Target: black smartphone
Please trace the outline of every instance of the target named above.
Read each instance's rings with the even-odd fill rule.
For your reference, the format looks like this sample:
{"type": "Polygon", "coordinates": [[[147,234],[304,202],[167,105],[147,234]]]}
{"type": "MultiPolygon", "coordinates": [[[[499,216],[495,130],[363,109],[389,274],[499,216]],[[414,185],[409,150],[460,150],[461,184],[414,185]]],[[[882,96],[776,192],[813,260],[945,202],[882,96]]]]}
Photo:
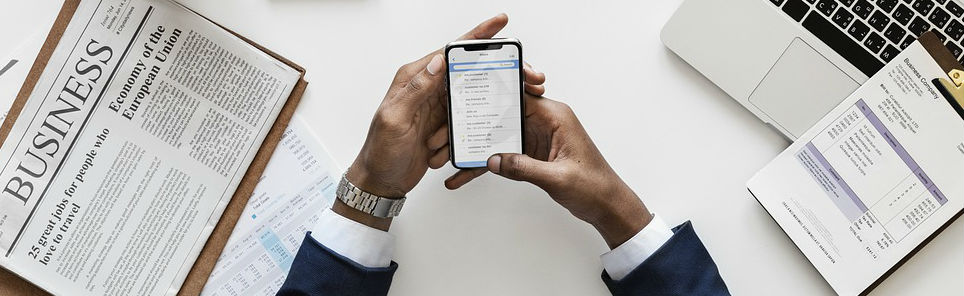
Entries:
{"type": "Polygon", "coordinates": [[[469,40],[452,42],[445,47],[445,57],[448,63],[447,78],[449,101],[448,117],[449,121],[450,156],[453,166],[460,169],[486,167],[487,159],[492,155],[498,153],[523,153],[524,117],[522,45],[517,39],[489,39],[487,40],[469,40]]]}

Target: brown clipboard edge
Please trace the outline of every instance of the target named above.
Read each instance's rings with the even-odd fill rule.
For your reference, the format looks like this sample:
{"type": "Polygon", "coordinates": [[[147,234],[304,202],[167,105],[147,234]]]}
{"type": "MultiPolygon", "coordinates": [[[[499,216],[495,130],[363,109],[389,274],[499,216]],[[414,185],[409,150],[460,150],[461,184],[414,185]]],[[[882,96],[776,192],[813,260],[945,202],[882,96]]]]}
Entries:
{"type": "MultiPolygon", "coordinates": [[[[280,140],[282,135],[301,100],[307,86],[307,81],[303,79],[306,72],[304,68],[272,51],[188,8],[191,11],[274,58],[297,70],[300,76],[258,151],[241,180],[239,185],[207,240],[181,286],[178,295],[199,295],[207,281],[248,200],[280,140]]],[[[18,95],[0,129],[0,145],[5,140],[30,95],[77,9],[82,0],[66,0],[63,5],[18,95]]],[[[0,295],[43,295],[50,294],[6,269],[0,268],[0,295]]]]}
{"type": "MultiPolygon", "coordinates": [[[[927,31],[917,40],[923,45],[925,49],[935,60],[945,73],[949,72],[953,69],[960,69],[964,68],[951,54],[933,32],[927,31]]],[[[861,296],[867,295],[876,288],[886,279],[902,266],[960,217],[964,214],[964,209],[962,209],[941,226],[878,278],[860,293],[861,296]]],[[[793,246],[806,258],[806,255],[777,221],[752,190],[747,189],[751,196],[759,203],[761,207],[780,229],[793,246]]],[[[812,262],[808,261],[815,272],[823,278],[825,283],[829,286],[829,282],[826,277],[822,274],[812,262]]]]}

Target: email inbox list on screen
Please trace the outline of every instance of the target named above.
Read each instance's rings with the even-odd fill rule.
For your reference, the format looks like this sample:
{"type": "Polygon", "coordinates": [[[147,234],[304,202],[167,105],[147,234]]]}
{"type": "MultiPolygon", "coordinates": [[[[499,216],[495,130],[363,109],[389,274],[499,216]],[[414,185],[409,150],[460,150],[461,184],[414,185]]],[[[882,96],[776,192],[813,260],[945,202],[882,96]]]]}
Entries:
{"type": "Polygon", "coordinates": [[[522,153],[521,101],[520,97],[521,93],[519,69],[519,48],[506,44],[499,49],[474,51],[463,48],[454,48],[449,51],[449,70],[454,161],[458,167],[484,167],[488,157],[495,153],[511,152],[522,153]]]}

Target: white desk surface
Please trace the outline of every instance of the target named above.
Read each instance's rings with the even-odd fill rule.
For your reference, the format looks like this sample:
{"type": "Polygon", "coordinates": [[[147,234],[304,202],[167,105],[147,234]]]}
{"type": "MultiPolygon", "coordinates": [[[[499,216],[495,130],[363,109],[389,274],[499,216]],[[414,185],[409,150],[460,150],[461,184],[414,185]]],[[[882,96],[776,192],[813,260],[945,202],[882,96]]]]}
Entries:
{"type": "MultiPolygon", "coordinates": [[[[522,39],[527,61],[548,75],[547,96],[570,104],[610,163],[655,213],[674,225],[690,219],[715,260],[733,295],[826,295],[834,292],[745,189],[745,181],[789,144],[661,44],[658,32],[682,1],[522,1],[500,0],[476,1],[326,0],[183,0],[186,5],[308,68],[309,89],[297,113],[308,118],[337,161],[349,166],[363,142],[371,118],[397,68],[439,47],[484,19],[504,11],[511,19],[502,35],[522,39]]],[[[390,230],[398,237],[395,259],[400,265],[390,295],[608,295],[600,277],[601,267],[598,256],[609,249],[590,226],[577,220],[535,187],[488,175],[457,191],[446,191],[441,181],[456,170],[450,167],[428,173],[411,195],[404,212],[390,230]]],[[[960,219],[878,287],[871,295],[964,295],[964,222],[960,219]]],[[[46,0],[53,5],[25,1],[18,6],[58,8],[56,1],[46,0]]],[[[0,21],[6,29],[16,17],[0,21]]]]}

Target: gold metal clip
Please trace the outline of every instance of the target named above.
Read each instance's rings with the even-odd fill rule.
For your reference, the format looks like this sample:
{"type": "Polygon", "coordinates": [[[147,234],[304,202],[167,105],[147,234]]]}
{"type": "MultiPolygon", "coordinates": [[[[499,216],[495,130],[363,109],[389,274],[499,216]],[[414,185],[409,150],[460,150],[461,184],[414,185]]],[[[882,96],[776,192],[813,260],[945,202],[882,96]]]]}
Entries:
{"type": "Polygon", "coordinates": [[[948,74],[950,81],[946,78],[939,78],[940,83],[948,94],[953,97],[954,100],[959,106],[964,107],[964,71],[957,69],[952,69],[948,74]]]}
{"type": "Polygon", "coordinates": [[[951,69],[948,73],[948,78],[942,77],[933,80],[934,83],[942,94],[957,113],[964,119],[964,71],[957,69],[951,69]]]}

